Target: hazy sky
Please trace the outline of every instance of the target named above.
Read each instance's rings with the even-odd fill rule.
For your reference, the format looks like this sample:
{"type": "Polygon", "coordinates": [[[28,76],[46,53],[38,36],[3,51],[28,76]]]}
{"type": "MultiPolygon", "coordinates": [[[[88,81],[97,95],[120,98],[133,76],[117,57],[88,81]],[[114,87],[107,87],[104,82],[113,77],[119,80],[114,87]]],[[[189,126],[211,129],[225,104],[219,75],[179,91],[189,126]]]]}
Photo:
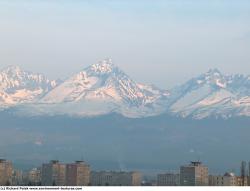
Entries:
{"type": "Polygon", "coordinates": [[[217,68],[226,74],[237,73],[250,74],[250,0],[244,0],[112,0],[0,0],[0,69],[9,65],[18,65],[25,69],[46,74],[49,78],[65,78],[102,59],[108,57],[112,58],[117,65],[138,82],[152,83],[163,88],[168,88],[178,84],[198,74],[205,72],[210,68],[217,68]]]}

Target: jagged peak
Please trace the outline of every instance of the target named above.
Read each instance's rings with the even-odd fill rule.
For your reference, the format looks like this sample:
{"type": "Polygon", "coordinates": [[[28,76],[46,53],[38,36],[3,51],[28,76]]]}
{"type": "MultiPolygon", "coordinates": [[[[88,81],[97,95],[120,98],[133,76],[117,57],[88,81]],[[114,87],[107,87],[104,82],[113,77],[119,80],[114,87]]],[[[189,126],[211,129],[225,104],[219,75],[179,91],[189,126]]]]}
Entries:
{"type": "Polygon", "coordinates": [[[106,59],[105,59],[101,61],[99,61],[99,62],[92,65],[90,67],[91,70],[99,74],[109,73],[113,71],[114,68],[116,68],[112,61],[112,59],[108,58],[106,59]]]}
{"type": "Polygon", "coordinates": [[[220,71],[216,68],[212,68],[210,69],[205,73],[208,75],[212,75],[217,76],[215,75],[219,76],[222,75],[220,71]]]}
{"type": "Polygon", "coordinates": [[[0,69],[0,73],[4,73],[8,75],[13,77],[14,76],[18,76],[23,75],[36,77],[41,78],[47,79],[47,78],[44,74],[40,73],[35,73],[30,71],[24,70],[19,66],[14,65],[10,65],[6,67],[1,70],[0,69]]]}
{"type": "Polygon", "coordinates": [[[14,65],[10,65],[1,70],[1,72],[10,73],[18,73],[22,72],[22,69],[18,66],[14,65]]]}
{"type": "Polygon", "coordinates": [[[191,81],[191,82],[199,85],[200,86],[204,85],[205,84],[209,84],[214,86],[214,85],[218,87],[225,88],[227,85],[227,76],[223,75],[217,68],[211,68],[213,69],[209,69],[207,72],[200,75],[196,77],[191,79],[189,82],[191,81]]]}
{"type": "Polygon", "coordinates": [[[213,83],[217,81],[217,80],[224,81],[226,77],[226,76],[221,73],[217,68],[212,68],[214,69],[210,69],[205,73],[199,76],[198,79],[208,83],[208,82],[211,83],[211,82],[213,83]]]}
{"type": "Polygon", "coordinates": [[[13,65],[10,65],[0,70],[0,82],[1,82],[0,86],[6,88],[20,87],[22,83],[22,86],[26,86],[26,85],[31,87],[35,86],[35,83],[38,84],[42,85],[44,87],[48,85],[52,87],[54,87],[58,85],[58,84],[62,82],[59,80],[52,80],[48,79],[45,75],[38,73],[34,73],[21,69],[21,67],[13,65]]]}

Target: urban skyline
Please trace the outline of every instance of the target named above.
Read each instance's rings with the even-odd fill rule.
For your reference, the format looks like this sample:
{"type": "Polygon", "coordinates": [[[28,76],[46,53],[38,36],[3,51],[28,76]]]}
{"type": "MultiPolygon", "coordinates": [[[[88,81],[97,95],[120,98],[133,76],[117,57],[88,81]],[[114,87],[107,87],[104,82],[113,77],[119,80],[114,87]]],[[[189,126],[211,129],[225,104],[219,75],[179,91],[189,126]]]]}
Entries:
{"type": "Polygon", "coordinates": [[[188,164],[180,166],[179,170],[176,170],[175,173],[166,170],[164,173],[158,173],[152,176],[148,176],[137,170],[135,171],[96,170],[92,170],[92,166],[84,161],[76,161],[73,163],[62,163],[57,160],[52,160],[48,163],[45,163],[38,167],[23,171],[13,167],[13,163],[5,159],[0,159],[0,186],[75,186],[248,186],[250,183],[250,161],[248,164],[243,160],[239,166],[241,172],[237,174],[233,172],[227,171],[221,174],[214,174],[209,172],[209,168],[200,161],[192,161],[188,164]]]}

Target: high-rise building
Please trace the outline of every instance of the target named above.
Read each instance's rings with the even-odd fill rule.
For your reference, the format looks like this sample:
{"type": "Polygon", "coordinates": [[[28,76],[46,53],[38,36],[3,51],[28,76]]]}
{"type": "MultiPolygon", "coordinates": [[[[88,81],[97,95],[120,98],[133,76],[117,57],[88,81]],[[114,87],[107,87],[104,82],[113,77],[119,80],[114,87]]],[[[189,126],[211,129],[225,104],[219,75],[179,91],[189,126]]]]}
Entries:
{"type": "Polygon", "coordinates": [[[204,166],[201,162],[197,161],[195,162],[191,162],[189,165],[183,166],[180,167],[180,185],[185,186],[208,186],[209,181],[208,178],[208,167],[204,166]]]}
{"type": "Polygon", "coordinates": [[[241,185],[246,185],[247,183],[247,177],[246,179],[247,175],[247,165],[245,161],[242,161],[241,164],[241,170],[240,168],[241,172],[241,178],[242,182],[241,185]]]}
{"type": "Polygon", "coordinates": [[[12,172],[12,182],[11,180],[12,184],[10,185],[14,186],[18,186],[23,185],[23,172],[20,170],[16,170],[15,168],[12,172]]]}
{"type": "Polygon", "coordinates": [[[166,174],[158,174],[157,177],[157,186],[179,186],[180,184],[180,174],[168,173],[164,173],[166,174]]]}
{"type": "Polygon", "coordinates": [[[3,186],[11,185],[12,175],[12,171],[13,169],[12,164],[11,162],[4,159],[0,159],[0,185],[3,186]]]}
{"type": "Polygon", "coordinates": [[[119,172],[111,171],[109,172],[105,171],[102,171],[98,172],[91,172],[91,180],[90,178],[91,185],[96,186],[140,186],[141,184],[141,174],[138,172],[119,172]]]}
{"type": "Polygon", "coordinates": [[[34,168],[28,172],[27,179],[28,185],[30,185],[39,186],[41,183],[41,169],[39,168],[34,168]]]}
{"type": "Polygon", "coordinates": [[[76,161],[75,163],[71,164],[67,164],[66,167],[66,185],[69,186],[86,186],[90,184],[90,168],[88,164],[87,164],[83,161],[76,161]]]}
{"type": "Polygon", "coordinates": [[[224,176],[218,175],[219,176],[214,175],[210,175],[209,178],[209,186],[238,186],[238,183],[237,178],[234,173],[228,173],[228,172],[223,175],[224,176]]]}
{"type": "Polygon", "coordinates": [[[65,181],[66,175],[65,177],[66,171],[66,165],[64,164],[59,163],[59,161],[57,160],[52,160],[51,162],[47,164],[43,164],[42,167],[42,179],[41,179],[43,187],[44,186],[66,186],[65,181]]]}

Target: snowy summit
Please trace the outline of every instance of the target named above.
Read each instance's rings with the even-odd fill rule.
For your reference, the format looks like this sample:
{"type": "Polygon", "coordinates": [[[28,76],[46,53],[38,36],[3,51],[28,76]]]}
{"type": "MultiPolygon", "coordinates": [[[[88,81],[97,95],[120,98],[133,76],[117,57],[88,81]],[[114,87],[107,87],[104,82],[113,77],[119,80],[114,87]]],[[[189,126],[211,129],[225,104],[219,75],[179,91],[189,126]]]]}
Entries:
{"type": "Polygon", "coordinates": [[[156,86],[137,83],[116,66],[112,63],[111,59],[105,59],[86,68],[62,82],[50,80],[43,75],[24,71],[17,67],[13,66],[3,69],[0,73],[0,108],[5,109],[11,107],[18,112],[22,111],[22,114],[43,115],[53,115],[64,114],[84,117],[85,116],[101,115],[116,112],[128,117],[143,117],[157,115],[164,113],[168,113],[184,117],[192,117],[198,119],[208,117],[222,117],[226,118],[234,116],[250,116],[250,77],[241,75],[223,75],[218,69],[212,69],[205,73],[188,81],[180,86],[174,88],[168,91],[156,87],[156,86]]]}

